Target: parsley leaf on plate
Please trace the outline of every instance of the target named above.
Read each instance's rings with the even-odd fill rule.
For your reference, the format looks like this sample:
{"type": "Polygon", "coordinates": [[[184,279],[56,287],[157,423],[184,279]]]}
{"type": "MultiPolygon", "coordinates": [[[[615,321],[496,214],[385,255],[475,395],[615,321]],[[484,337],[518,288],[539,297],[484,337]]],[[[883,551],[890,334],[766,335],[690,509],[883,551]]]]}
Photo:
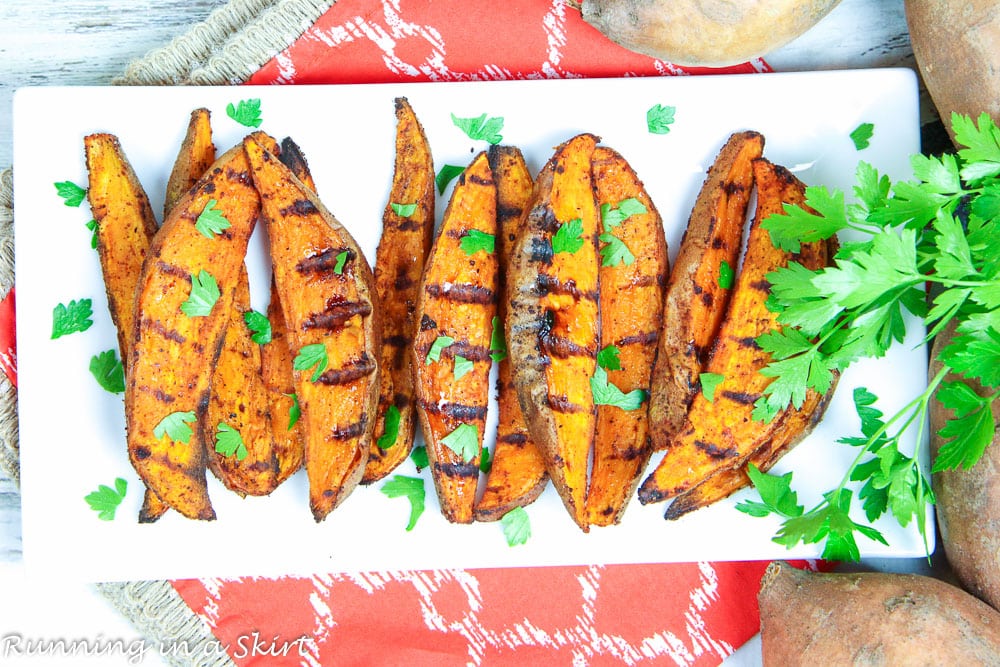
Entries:
{"type": "Polygon", "coordinates": [[[397,215],[405,218],[411,216],[416,210],[416,204],[414,203],[404,204],[394,203],[390,203],[391,210],[397,215]]]}
{"type": "Polygon", "coordinates": [[[734,270],[728,261],[724,260],[720,263],[718,277],[718,284],[721,289],[731,289],[733,284],[734,276],[734,270]]]}
{"type": "Polygon", "coordinates": [[[240,100],[236,105],[229,103],[226,108],[226,112],[228,116],[238,123],[247,127],[259,128],[262,122],[261,111],[261,100],[257,98],[248,99],[240,100]]]}
{"type": "Polygon", "coordinates": [[[53,309],[53,319],[51,335],[51,340],[73,333],[87,331],[93,324],[92,299],[86,298],[78,300],[72,300],[67,304],[60,303],[53,309]]]}
{"type": "Polygon", "coordinates": [[[443,349],[455,342],[453,337],[447,336],[438,336],[432,343],[429,349],[425,360],[425,364],[428,365],[434,362],[439,362],[443,349]]]}
{"type": "Polygon", "coordinates": [[[99,520],[110,521],[115,518],[116,512],[127,492],[127,481],[120,477],[115,479],[114,488],[101,484],[98,489],[88,494],[84,498],[92,510],[97,511],[99,520]]]}
{"type": "Polygon", "coordinates": [[[699,375],[703,396],[709,403],[713,403],[715,392],[719,384],[721,384],[726,377],[721,374],[708,372],[704,372],[699,375]]]}
{"type": "Polygon", "coordinates": [[[531,528],[529,516],[526,510],[522,507],[516,507],[505,514],[501,519],[501,523],[508,546],[515,546],[525,544],[531,536],[531,528]]]}
{"type": "Polygon", "coordinates": [[[107,391],[113,393],[123,393],[125,389],[124,372],[122,362],[118,359],[116,350],[110,349],[93,356],[90,361],[89,370],[100,385],[107,391]]]}
{"type": "Polygon", "coordinates": [[[628,266],[634,263],[636,259],[634,255],[623,241],[612,233],[608,232],[600,235],[599,240],[605,244],[600,249],[600,254],[602,258],[601,266],[608,267],[613,267],[622,264],[628,266]]]}
{"type": "Polygon", "coordinates": [[[503,327],[499,316],[492,317],[492,325],[490,347],[491,357],[493,361],[498,363],[507,357],[507,350],[504,335],[503,327]]]}
{"type": "Polygon", "coordinates": [[[591,379],[591,387],[595,405],[610,405],[626,410],[637,410],[647,398],[648,394],[645,390],[637,389],[626,394],[614,384],[609,382],[607,371],[598,365],[591,379]]]}
{"type": "Polygon", "coordinates": [[[612,344],[601,349],[598,353],[597,358],[597,362],[600,367],[607,370],[621,370],[620,357],[620,349],[616,346],[612,344]]]}
{"type": "Polygon", "coordinates": [[[383,484],[380,491],[390,498],[404,497],[409,500],[411,509],[406,530],[411,532],[425,508],[425,499],[426,493],[423,478],[406,476],[397,474],[383,484]]]}
{"type": "Polygon", "coordinates": [[[426,447],[422,446],[414,447],[411,452],[410,457],[418,471],[418,472],[429,466],[428,456],[426,451],[426,447]]]}
{"type": "Polygon", "coordinates": [[[58,195],[64,200],[64,205],[70,207],[79,207],[82,203],[86,196],[87,191],[78,185],[69,181],[53,183],[58,195]]]}
{"type": "Polygon", "coordinates": [[[486,446],[482,446],[480,453],[480,463],[479,468],[482,473],[489,474],[491,470],[493,461],[492,454],[486,446]]]}
{"type": "Polygon", "coordinates": [[[448,184],[458,176],[464,172],[465,167],[448,164],[444,164],[436,175],[435,181],[437,188],[439,194],[443,194],[448,184]]]}
{"type": "Polygon", "coordinates": [[[85,224],[86,228],[92,232],[91,237],[91,248],[97,249],[98,245],[98,229],[99,225],[96,219],[92,219],[85,224]]]}
{"type": "Polygon", "coordinates": [[[504,139],[500,133],[503,129],[504,121],[503,117],[488,117],[485,113],[477,117],[459,118],[453,113],[451,115],[453,124],[465,133],[470,139],[477,140],[484,140],[491,144],[498,144],[504,139]]]}
{"type": "Polygon", "coordinates": [[[474,362],[460,355],[455,354],[454,357],[454,365],[453,376],[455,380],[459,380],[474,368],[474,362]]]}
{"type": "Polygon", "coordinates": [[[874,130],[874,125],[871,123],[860,123],[849,135],[857,150],[862,150],[869,147],[874,130]]]}
{"type": "Polygon", "coordinates": [[[341,252],[336,255],[336,260],[334,269],[334,273],[338,275],[342,275],[344,271],[346,263],[349,257],[350,252],[346,250],[341,252]]]}
{"type": "Polygon", "coordinates": [[[670,132],[671,126],[675,120],[675,116],[676,108],[672,106],[666,106],[659,104],[655,104],[647,110],[646,116],[647,128],[650,133],[655,134],[666,134],[670,132]]]}
{"type": "Polygon", "coordinates": [[[286,430],[291,430],[299,420],[301,417],[301,409],[297,395],[297,393],[285,394],[291,398],[293,402],[289,409],[289,418],[288,425],[286,430]]]}

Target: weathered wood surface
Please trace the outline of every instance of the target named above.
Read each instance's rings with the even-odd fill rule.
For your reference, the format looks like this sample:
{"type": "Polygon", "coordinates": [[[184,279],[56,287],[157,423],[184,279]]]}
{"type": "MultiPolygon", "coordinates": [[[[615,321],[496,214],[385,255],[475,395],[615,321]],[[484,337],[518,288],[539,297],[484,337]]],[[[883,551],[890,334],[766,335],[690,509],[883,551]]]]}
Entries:
{"type": "MultiPolygon", "coordinates": [[[[213,9],[225,4],[225,0],[0,0],[0,169],[11,165],[12,151],[11,100],[16,87],[46,85],[106,85],[126,68],[127,63],[169,42],[193,24],[205,19],[213,9]]],[[[903,11],[903,0],[845,0],[823,21],[793,43],[764,57],[778,71],[906,66],[914,67],[903,11]]],[[[21,554],[20,497],[14,482],[0,474],[0,560],[18,560],[21,554]]]]}

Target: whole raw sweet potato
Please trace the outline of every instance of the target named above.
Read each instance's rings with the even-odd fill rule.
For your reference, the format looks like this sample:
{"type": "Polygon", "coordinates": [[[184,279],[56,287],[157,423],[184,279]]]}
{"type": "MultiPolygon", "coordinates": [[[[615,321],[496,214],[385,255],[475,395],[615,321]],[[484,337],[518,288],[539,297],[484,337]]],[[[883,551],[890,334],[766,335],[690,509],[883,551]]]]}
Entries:
{"type": "Polygon", "coordinates": [[[1000,613],[958,588],[937,579],[920,575],[877,573],[818,573],[796,569],[783,562],[775,562],[769,566],[763,577],[759,594],[763,664],[785,667],[801,665],[1000,665],[1000,613]]]}
{"type": "MultiPolygon", "coordinates": [[[[937,472],[932,475],[932,487],[937,500],[937,512],[942,541],[949,564],[964,588],[995,608],[1000,609],[1000,434],[995,434],[993,440],[979,461],[971,468],[937,472]]],[[[935,397],[931,402],[930,413],[932,457],[936,458],[943,439],[937,434],[952,415],[935,397]]],[[[942,369],[936,353],[953,336],[953,326],[936,339],[929,371],[931,378],[942,369]]],[[[994,401],[992,407],[994,424],[1000,419],[1000,401],[994,401]]],[[[971,382],[970,386],[982,395],[988,395],[979,383],[971,382]]],[[[947,376],[946,381],[956,380],[958,377],[947,376]]]]}
{"type": "Polygon", "coordinates": [[[838,4],[839,0],[582,0],[582,17],[613,41],[631,50],[682,65],[705,66],[722,66],[740,63],[784,45],[810,28],[838,4]]]}

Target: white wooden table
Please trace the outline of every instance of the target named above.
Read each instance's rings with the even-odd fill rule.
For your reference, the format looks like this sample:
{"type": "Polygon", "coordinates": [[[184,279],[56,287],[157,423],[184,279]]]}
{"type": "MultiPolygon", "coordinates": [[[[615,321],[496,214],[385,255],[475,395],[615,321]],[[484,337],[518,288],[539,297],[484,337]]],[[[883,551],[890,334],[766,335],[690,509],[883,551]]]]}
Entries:
{"type": "MultiPolygon", "coordinates": [[[[10,166],[12,153],[11,101],[14,90],[20,86],[106,84],[123,71],[127,63],[166,43],[223,4],[226,0],[0,0],[0,169],[10,166]]],[[[845,0],[814,29],[788,46],[764,57],[776,71],[904,66],[914,68],[903,10],[903,0],[845,0]]],[[[14,482],[0,473],[0,564],[0,590],[8,591],[8,584],[19,577],[21,556],[20,497],[14,482]]],[[[85,623],[103,622],[106,611],[88,590],[61,592],[57,604],[68,605],[77,612],[63,615],[69,619],[78,618],[85,623]]],[[[919,569],[919,562],[882,563],[884,569],[919,569]]],[[[756,661],[752,646],[732,663],[752,664],[756,661]]],[[[45,150],[45,137],[17,137],[17,141],[36,141],[39,150],[45,150]]],[[[5,634],[4,619],[0,613],[0,639],[5,634]]]]}

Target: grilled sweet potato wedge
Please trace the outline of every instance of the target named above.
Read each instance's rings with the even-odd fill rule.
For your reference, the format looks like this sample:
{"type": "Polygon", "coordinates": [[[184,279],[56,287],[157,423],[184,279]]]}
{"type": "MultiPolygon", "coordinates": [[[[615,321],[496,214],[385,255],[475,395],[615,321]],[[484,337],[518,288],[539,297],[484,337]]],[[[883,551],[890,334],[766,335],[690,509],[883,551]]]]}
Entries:
{"type": "Polygon", "coordinates": [[[513,249],[508,270],[506,337],[515,386],[530,432],[543,455],[548,472],[569,514],[584,531],[590,530],[585,504],[587,485],[588,461],[596,424],[596,414],[591,387],[599,341],[598,288],[598,213],[591,184],[591,159],[599,138],[590,134],[579,134],[558,147],[537,177],[532,202],[513,249]]]}
{"type": "Polygon", "coordinates": [[[370,266],[351,235],[322,204],[311,189],[303,185],[277,157],[251,136],[244,143],[255,185],[261,193],[263,216],[267,223],[274,276],[295,357],[295,389],[301,409],[305,435],[305,462],[310,488],[310,507],[315,521],[321,521],[354,490],[364,471],[372,436],[379,378],[377,355],[381,346],[379,313],[370,266]]]}
{"type": "Polygon", "coordinates": [[[717,156],[698,195],[669,278],[663,311],[663,322],[653,374],[649,408],[650,431],[655,449],[662,450],[683,424],[691,402],[700,389],[699,377],[716,336],[732,291],[720,285],[720,272],[725,264],[735,273],[753,183],[752,160],[761,156],[765,139],[758,132],[746,131],[732,135],[717,156]]]}
{"type": "Polygon", "coordinates": [[[764,473],[809,434],[815,426],[821,420],[835,388],[836,381],[828,392],[822,395],[812,390],[808,391],[801,407],[785,411],[775,417],[776,427],[769,438],[759,447],[736,466],[722,471],[710,477],[690,490],[679,495],[668,505],[664,518],[674,520],[691,512],[723,499],[752,483],[746,471],[750,462],[764,473]]]}
{"type": "MultiPolygon", "coordinates": [[[[125,402],[130,460],[145,483],[165,503],[188,518],[211,519],[216,516],[207,492],[205,473],[205,451],[197,429],[188,425],[203,419],[209,402],[210,382],[227,324],[248,241],[260,212],[260,198],[250,179],[246,155],[240,145],[223,154],[176,205],[151,244],[138,284],[133,332],[134,347],[130,350],[125,402]],[[229,223],[228,229],[206,235],[196,227],[197,219],[215,200],[214,210],[229,223]]],[[[273,141],[259,133],[258,140],[273,145],[273,141]]]]}
{"type": "Polygon", "coordinates": [[[414,384],[417,413],[424,437],[431,471],[443,515],[453,523],[472,523],[489,396],[489,376],[491,368],[490,343],[493,318],[496,312],[498,261],[493,249],[473,244],[486,236],[496,238],[496,190],[487,156],[484,152],[477,155],[459,178],[427,261],[421,282],[416,313],[420,323],[412,347],[414,384]]]}
{"type": "MultiPolygon", "coordinates": [[[[110,314],[118,332],[119,352],[123,363],[127,363],[134,320],[134,304],[136,288],[149,245],[158,228],[149,200],[115,136],[108,134],[87,135],[84,140],[89,179],[87,194],[96,223],[97,247],[107,292],[110,314]]],[[[139,516],[140,523],[153,523],[169,508],[147,489],[139,516]]]]}
{"type": "Polygon", "coordinates": [[[249,279],[244,265],[235,291],[224,340],[211,382],[211,396],[205,418],[201,424],[203,441],[208,445],[207,458],[208,467],[225,486],[240,495],[267,495],[276,488],[278,465],[275,453],[268,390],[262,379],[261,347],[253,341],[243,314],[251,310],[249,279]]]}
{"type": "Polygon", "coordinates": [[[210,113],[207,109],[200,108],[192,111],[187,130],[167,183],[164,204],[164,217],[165,219],[179,200],[209,168],[215,160],[216,150],[213,143],[210,113]]]}
{"type": "Polygon", "coordinates": [[[382,375],[375,435],[362,483],[368,484],[383,478],[407,458],[412,448],[416,423],[410,349],[416,332],[417,322],[415,312],[421,276],[434,238],[435,208],[435,175],[431,151],[422,127],[406,98],[397,98],[394,103],[397,122],[395,145],[396,154],[393,180],[389,198],[383,214],[383,230],[377,250],[374,270],[376,289],[383,307],[383,348],[381,353],[382,375]],[[395,412],[390,422],[396,424],[395,433],[386,434],[387,416],[395,412]],[[396,210],[413,205],[413,212],[396,210]]]}
{"type": "MultiPolygon", "coordinates": [[[[784,168],[759,158],[752,161],[758,200],[755,217],[750,229],[744,261],[724,320],[705,371],[723,376],[710,402],[703,392],[695,395],[683,428],[672,438],[663,459],[639,489],[639,500],[644,503],[662,501],[693,488],[715,474],[737,466],[774,435],[785,418],[763,423],[752,418],[755,403],[772,379],[758,373],[772,358],[756,344],[755,338],[777,327],[776,316],[766,306],[770,288],[765,276],[795,260],[812,270],[825,266],[828,260],[828,246],[826,241],[802,244],[799,254],[788,253],[775,248],[761,222],[772,214],[782,212],[784,203],[804,204],[804,185],[784,168]]],[[[804,429],[808,423],[807,417],[801,424],[804,429]]]]}
{"type": "MultiPolygon", "coordinates": [[[[483,493],[476,504],[474,513],[476,521],[491,521],[500,519],[510,510],[530,504],[543,492],[548,480],[544,460],[529,433],[518,399],[505,346],[494,346],[491,340],[491,349],[498,362],[497,396],[498,404],[498,424],[492,463],[483,493]]],[[[497,222],[496,251],[499,264],[499,294],[503,294],[506,282],[506,270],[512,247],[533,192],[533,180],[520,150],[512,146],[493,145],[487,153],[497,190],[497,222]]],[[[494,321],[494,335],[503,336],[503,323],[506,318],[506,300],[498,299],[496,317],[494,321]]]]}
{"type": "MultiPolygon", "coordinates": [[[[618,363],[607,370],[607,379],[625,394],[635,391],[648,391],[661,326],[663,297],[668,271],[667,247],[661,218],[638,177],[624,158],[611,148],[599,147],[594,151],[592,168],[595,196],[602,213],[603,233],[600,237],[602,258],[600,274],[601,349],[618,351],[618,363]]],[[[651,454],[648,424],[647,404],[632,408],[603,404],[598,405],[592,468],[586,506],[590,524],[604,526],[619,523],[651,454]]]]}
{"type": "Polygon", "coordinates": [[[261,376],[269,397],[269,416],[277,470],[275,484],[280,485],[302,467],[304,456],[303,423],[299,417],[298,399],[295,390],[291,344],[280,297],[273,281],[267,314],[271,327],[271,342],[261,347],[261,376]]]}

